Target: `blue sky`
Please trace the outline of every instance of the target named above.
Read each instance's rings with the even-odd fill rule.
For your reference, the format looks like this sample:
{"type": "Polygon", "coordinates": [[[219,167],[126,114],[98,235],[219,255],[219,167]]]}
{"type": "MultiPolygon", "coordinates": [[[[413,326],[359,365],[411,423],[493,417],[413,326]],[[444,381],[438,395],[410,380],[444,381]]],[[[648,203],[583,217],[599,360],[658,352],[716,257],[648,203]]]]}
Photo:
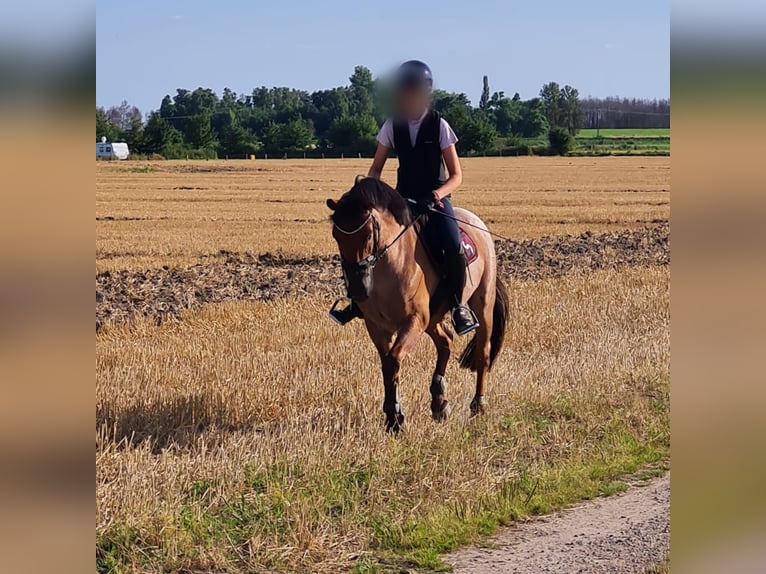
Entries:
{"type": "Polygon", "coordinates": [[[491,91],[519,92],[524,99],[535,96],[545,81],[574,85],[583,96],[670,97],[669,49],[670,31],[668,1],[642,0],[638,2],[549,0],[542,2],[444,0],[435,2],[389,0],[382,2],[336,0],[259,2],[255,1],[174,0],[121,2],[97,0],[97,105],[111,106],[125,99],[145,112],[158,108],[163,96],[181,88],[209,87],[220,93],[225,86],[239,93],[249,93],[255,86],[288,86],[311,91],[345,84],[355,65],[366,65],[378,76],[402,60],[414,58],[425,60],[434,70],[436,88],[466,93],[475,104],[480,96],[482,76],[488,74],[491,91]]]}

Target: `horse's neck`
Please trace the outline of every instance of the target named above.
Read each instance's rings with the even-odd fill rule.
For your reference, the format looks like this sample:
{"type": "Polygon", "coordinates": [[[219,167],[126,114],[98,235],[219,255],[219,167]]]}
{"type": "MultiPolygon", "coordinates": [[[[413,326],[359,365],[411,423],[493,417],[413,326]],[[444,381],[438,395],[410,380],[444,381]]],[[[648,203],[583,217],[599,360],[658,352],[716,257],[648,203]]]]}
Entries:
{"type": "MultiPolygon", "coordinates": [[[[396,274],[400,280],[400,285],[404,288],[413,282],[409,280],[415,278],[424,272],[417,255],[419,241],[414,226],[411,226],[402,236],[390,249],[386,258],[388,266],[394,274],[396,274]]],[[[395,231],[388,236],[386,244],[391,241],[402,231],[402,227],[398,227],[395,231]]]]}

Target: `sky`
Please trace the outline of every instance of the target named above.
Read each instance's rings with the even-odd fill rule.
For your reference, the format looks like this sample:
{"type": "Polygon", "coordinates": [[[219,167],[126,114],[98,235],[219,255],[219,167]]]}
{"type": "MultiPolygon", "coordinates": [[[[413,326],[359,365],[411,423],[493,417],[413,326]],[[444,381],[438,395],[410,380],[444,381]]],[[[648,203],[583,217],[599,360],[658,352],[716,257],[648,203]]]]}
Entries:
{"type": "Polygon", "coordinates": [[[475,105],[479,100],[483,75],[488,75],[491,91],[517,92],[525,99],[536,96],[544,83],[551,81],[575,86],[582,96],[617,96],[647,98],[668,98],[670,94],[670,10],[668,1],[644,0],[629,2],[618,0],[548,0],[541,2],[506,0],[465,0],[368,2],[363,0],[282,1],[140,0],[125,2],[97,0],[97,105],[108,107],[126,100],[146,113],[159,107],[164,94],[174,95],[177,89],[213,88],[219,95],[225,86],[238,93],[249,93],[258,86],[284,86],[312,91],[346,85],[356,65],[366,65],[377,77],[406,59],[420,59],[432,66],[436,88],[466,93],[475,105]]]}

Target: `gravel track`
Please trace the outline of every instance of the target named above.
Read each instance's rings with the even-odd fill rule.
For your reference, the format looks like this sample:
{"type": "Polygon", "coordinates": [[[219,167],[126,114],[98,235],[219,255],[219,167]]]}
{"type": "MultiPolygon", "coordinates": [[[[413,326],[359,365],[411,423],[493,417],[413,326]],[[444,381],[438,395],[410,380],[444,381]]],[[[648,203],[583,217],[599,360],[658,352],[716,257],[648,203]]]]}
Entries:
{"type": "Polygon", "coordinates": [[[670,540],[670,474],[655,479],[645,486],[634,486],[624,493],[605,498],[598,498],[564,511],[510,527],[489,540],[491,548],[468,547],[445,557],[445,562],[453,566],[455,574],[469,574],[540,573],[555,574],[645,573],[668,556],[670,540]]]}

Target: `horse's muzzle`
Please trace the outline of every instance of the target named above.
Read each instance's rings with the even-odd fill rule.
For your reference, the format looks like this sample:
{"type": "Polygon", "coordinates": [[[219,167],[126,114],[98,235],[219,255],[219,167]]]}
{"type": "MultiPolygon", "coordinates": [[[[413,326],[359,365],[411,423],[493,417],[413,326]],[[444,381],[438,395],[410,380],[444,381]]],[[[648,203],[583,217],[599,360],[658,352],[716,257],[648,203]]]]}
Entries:
{"type": "Polygon", "coordinates": [[[359,263],[351,263],[343,262],[342,265],[343,272],[347,287],[349,296],[356,301],[364,301],[368,299],[372,291],[373,285],[373,267],[363,262],[359,263]]]}

